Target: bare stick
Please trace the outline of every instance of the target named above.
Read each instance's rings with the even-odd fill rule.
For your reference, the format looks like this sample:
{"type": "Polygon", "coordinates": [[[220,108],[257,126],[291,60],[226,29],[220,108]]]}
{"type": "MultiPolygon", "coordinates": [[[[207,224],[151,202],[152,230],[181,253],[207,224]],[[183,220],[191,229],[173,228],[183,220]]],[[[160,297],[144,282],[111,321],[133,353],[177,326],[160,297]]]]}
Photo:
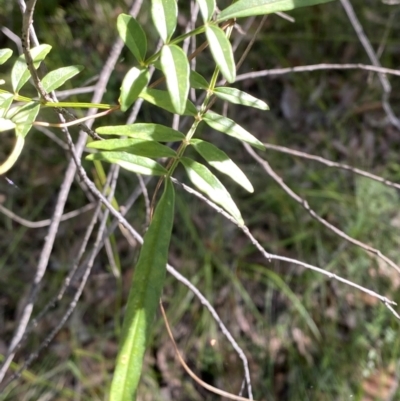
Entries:
{"type": "Polygon", "coordinates": [[[244,146],[246,150],[261,166],[270,177],[293,199],[298,203],[303,206],[306,211],[315,219],[330,230],[339,236],[352,244],[357,246],[366,251],[375,255],[382,260],[395,269],[400,273],[400,267],[390,259],[381,253],[381,251],[351,237],[321,217],[312,209],[310,207],[307,201],[294,192],[291,188],[287,186],[280,176],[277,175],[266,160],[262,159],[250,146],[244,143],[244,146]]]}
{"type": "MultiPolygon", "coordinates": [[[[24,226],[28,228],[40,228],[45,227],[50,225],[52,220],[51,219],[47,219],[35,222],[30,221],[22,218],[0,204],[0,212],[2,213],[11,219],[24,226]]],[[[93,209],[95,205],[91,203],[80,208],[70,212],[63,214],[60,218],[60,222],[65,221],[78,216],[84,213],[93,209]]]]}
{"type": "Polygon", "coordinates": [[[359,63],[353,64],[336,64],[323,63],[311,65],[301,66],[283,68],[271,69],[241,74],[236,76],[236,81],[241,81],[249,79],[253,79],[261,77],[283,75],[293,73],[311,72],[321,70],[363,70],[380,73],[381,74],[388,74],[396,76],[400,76],[400,71],[392,69],[379,66],[367,65],[359,63]]]}
{"type": "Polygon", "coordinates": [[[264,143],[264,146],[268,149],[291,155],[296,157],[300,157],[306,159],[316,161],[325,165],[329,167],[336,168],[349,171],[355,174],[366,177],[373,180],[381,183],[387,186],[395,188],[400,190],[400,184],[391,181],[384,178],[348,165],[343,163],[337,163],[319,156],[314,155],[285,147],[280,146],[267,143],[264,143]]]}
{"type": "MultiPolygon", "coordinates": [[[[396,302],[392,301],[385,297],[369,289],[326,270],[313,265],[305,263],[296,259],[285,257],[267,252],[251,233],[245,225],[241,226],[233,217],[220,207],[197,191],[173,178],[171,178],[174,183],[179,185],[186,191],[192,194],[202,200],[208,205],[226,218],[240,228],[253,244],[268,261],[277,260],[300,266],[314,271],[326,276],[331,279],[334,279],[349,286],[357,289],[373,297],[378,299],[384,303],[387,308],[390,305],[397,305],[396,302]]],[[[399,315],[393,308],[389,308],[396,318],[400,319],[399,315]]]]}

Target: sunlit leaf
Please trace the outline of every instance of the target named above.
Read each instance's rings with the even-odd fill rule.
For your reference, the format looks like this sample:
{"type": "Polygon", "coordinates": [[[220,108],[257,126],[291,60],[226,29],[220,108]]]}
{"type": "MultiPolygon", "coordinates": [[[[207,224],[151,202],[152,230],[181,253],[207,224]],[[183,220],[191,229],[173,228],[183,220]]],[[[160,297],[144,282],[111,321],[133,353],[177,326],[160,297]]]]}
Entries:
{"type": "Polygon", "coordinates": [[[126,138],[121,139],[111,139],[99,141],[93,141],[87,144],[88,148],[113,151],[114,150],[118,150],[137,155],[142,156],[153,158],[172,157],[176,157],[176,152],[170,148],[155,141],[144,140],[140,139],[126,138]]]}
{"type": "Polygon", "coordinates": [[[178,7],[177,6],[177,0],[151,0],[152,5],[151,10],[152,18],[153,22],[160,37],[164,43],[168,43],[176,28],[177,22],[178,7]]]}
{"type": "Polygon", "coordinates": [[[0,117],[4,117],[8,111],[13,101],[14,97],[14,95],[10,93],[0,93],[0,117]]]}
{"type": "Polygon", "coordinates": [[[230,136],[234,137],[255,147],[264,151],[265,147],[259,140],[246,130],[232,120],[226,117],[220,115],[209,110],[203,117],[203,119],[208,125],[216,130],[224,133],[230,136]]]}
{"type": "Polygon", "coordinates": [[[182,133],[171,128],[160,124],[146,123],[137,123],[128,125],[110,126],[100,127],[96,129],[96,132],[101,135],[117,135],[130,137],[138,139],[146,140],[150,140],[166,142],[182,141],[185,137],[182,133]]]}
{"type": "Polygon", "coordinates": [[[40,110],[40,103],[33,101],[22,106],[18,106],[13,108],[9,110],[7,114],[7,118],[10,118],[15,124],[16,135],[19,136],[25,137],[31,128],[33,123],[35,120],[40,110]]]}
{"type": "Polygon", "coordinates": [[[235,88],[227,87],[216,87],[213,92],[218,97],[226,101],[233,103],[256,108],[263,110],[269,110],[268,105],[263,101],[258,99],[247,93],[242,91],[235,88]]]}
{"type": "Polygon", "coordinates": [[[50,92],[62,86],[65,82],[73,77],[83,70],[84,67],[80,65],[75,65],[73,66],[63,67],[53,71],[49,72],[42,80],[42,84],[44,89],[48,92],[50,92]]]}
{"type": "Polygon", "coordinates": [[[4,49],[0,49],[0,65],[4,64],[11,56],[13,52],[11,49],[6,48],[4,49]]]}
{"type": "Polygon", "coordinates": [[[234,60],[232,48],[230,43],[223,30],[216,25],[208,24],[205,29],[206,36],[208,41],[213,58],[219,69],[226,80],[231,83],[235,81],[236,75],[236,68],[234,60]]]}
{"type": "Polygon", "coordinates": [[[132,53],[139,63],[142,63],[146,56],[147,48],[147,41],[146,36],[140,24],[132,16],[125,14],[119,14],[117,21],[117,26],[118,32],[122,40],[132,53]]]}
{"type": "Polygon", "coordinates": [[[254,190],[252,185],[246,176],[238,166],[229,158],[227,154],[218,148],[214,145],[208,142],[198,139],[191,139],[190,143],[201,156],[213,167],[222,173],[225,174],[249,192],[253,192],[254,190]]]}
{"type": "Polygon", "coordinates": [[[122,83],[121,88],[121,94],[119,100],[121,107],[121,111],[126,111],[137,99],[142,90],[146,87],[148,83],[150,78],[150,74],[148,69],[144,68],[132,67],[125,76],[122,83]]]}
{"type": "Polygon", "coordinates": [[[15,123],[9,119],[4,118],[0,117],[0,132],[2,132],[10,130],[15,128],[15,123]]]}
{"type": "Polygon", "coordinates": [[[126,308],[117,360],[110,393],[109,401],[123,401],[134,400],[142,369],[144,355],[151,335],[151,331],[154,321],[165,278],[169,247],[174,217],[174,209],[175,197],[173,185],[168,178],[165,184],[165,190],[155,210],[153,218],[145,235],[138,262],[134,270],[132,284],[126,308]]]}
{"type": "Polygon", "coordinates": [[[183,157],[179,160],[183,165],[191,181],[200,191],[204,193],[214,202],[219,205],[235,218],[238,223],[242,225],[244,223],[239,210],[233,200],[230,194],[214,174],[205,166],[191,159],[183,157]]]}
{"type": "Polygon", "coordinates": [[[16,142],[12,151],[8,157],[0,166],[0,175],[5,174],[8,170],[12,168],[15,163],[20,155],[24,146],[24,140],[25,140],[23,136],[17,136],[16,141],[16,142]]]}
{"type": "Polygon", "coordinates": [[[204,77],[197,72],[193,70],[191,70],[190,73],[190,86],[196,89],[208,89],[209,85],[209,84],[204,77]]]}
{"type": "Polygon", "coordinates": [[[168,90],[174,110],[178,114],[183,114],[185,110],[190,86],[189,83],[189,75],[190,69],[188,60],[186,55],[182,49],[175,45],[165,45],[162,49],[160,59],[163,72],[165,76],[168,90]]]}
{"type": "MultiPolygon", "coordinates": [[[[150,103],[166,110],[172,113],[176,113],[175,109],[171,101],[169,93],[165,91],[154,89],[149,88],[145,88],[139,96],[145,100],[150,103]]],[[[189,115],[194,116],[197,114],[197,110],[193,103],[189,100],[187,100],[185,109],[182,115],[189,115]]]]}
{"type": "Polygon", "coordinates": [[[93,154],[86,156],[86,160],[98,160],[105,161],[111,163],[117,164],[125,169],[139,174],[159,176],[165,175],[167,172],[167,170],[155,161],[149,158],[135,155],[120,151],[121,152],[101,152],[93,154]]]}
{"type": "Polygon", "coordinates": [[[328,2],[333,0],[239,0],[226,8],[218,15],[217,22],[221,22],[229,19],[247,17],[251,16],[262,15],[284,11],[288,11],[296,8],[324,3],[328,2]]]}
{"type": "Polygon", "coordinates": [[[199,5],[200,11],[202,15],[202,17],[205,23],[209,21],[213,15],[216,7],[216,3],[215,0],[196,0],[199,5]]]}
{"type": "MultiPolygon", "coordinates": [[[[11,72],[11,80],[12,86],[14,93],[18,93],[25,83],[29,80],[30,74],[27,67],[24,55],[20,55],[14,65],[11,72]]],[[[30,50],[31,55],[34,62],[34,67],[37,69],[50,51],[52,46],[46,44],[42,44],[30,50]]]]}

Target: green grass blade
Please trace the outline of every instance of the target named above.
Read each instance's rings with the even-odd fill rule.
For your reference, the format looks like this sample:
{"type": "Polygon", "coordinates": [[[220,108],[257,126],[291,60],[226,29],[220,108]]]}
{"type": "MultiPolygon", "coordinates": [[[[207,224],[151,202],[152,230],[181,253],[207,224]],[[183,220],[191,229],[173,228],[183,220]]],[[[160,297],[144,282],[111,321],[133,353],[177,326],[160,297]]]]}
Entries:
{"type": "Polygon", "coordinates": [[[156,176],[162,176],[166,174],[167,170],[155,161],[149,158],[135,155],[131,154],[121,151],[117,151],[111,152],[101,152],[93,154],[86,156],[86,160],[97,160],[104,161],[117,164],[126,170],[134,172],[140,174],[156,176]]]}
{"type": "Polygon", "coordinates": [[[101,135],[117,135],[130,137],[138,139],[159,141],[162,142],[171,142],[180,141],[184,139],[185,135],[178,131],[166,126],[160,124],[148,123],[137,123],[135,124],[100,127],[96,129],[96,132],[101,135]]]}
{"type": "MultiPolygon", "coordinates": [[[[254,192],[254,189],[251,183],[246,176],[238,166],[229,158],[227,154],[214,145],[208,142],[198,139],[192,139],[190,142],[198,153],[213,167],[222,173],[228,176],[233,180],[240,185],[249,192],[254,192]]],[[[92,143],[98,143],[98,141],[92,143]]]]}
{"type": "Polygon", "coordinates": [[[190,71],[189,62],[186,55],[182,49],[175,45],[166,45],[162,47],[160,59],[162,69],[166,79],[167,88],[171,99],[171,101],[176,113],[183,114],[185,110],[190,87],[189,80],[189,75],[190,71]]]}
{"type": "Polygon", "coordinates": [[[176,28],[177,22],[177,17],[178,9],[176,0],[152,0],[152,6],[151,10],[152,18],[153,22],[160,37],[164,43],[168,43],[176,28]]]}
{"type": "Polygon", "coordinates": [[[314,5],[328,2],[333,0],[239,0],[230,6],[223,10],[222,10],[217,19],[217,22],[221,22],[230,19],[261,15],[284,11],[288,11],[296,8],[314,5]]]}
{"type": "Polygon", "coordinates": [[[229,102],[236,104],[247,106],[264,110],[269,110],[268,105],[264,101],[260,100],[249,94],[238,89],[229,87],[216,87],[213,92],[217,97],[229,102]]]}
{"type": "Polygon", "coordinates": [[[200,191],[204,193],[214,202],[219,205],[235,218],[240,225],[244,224],[241,214],[239,210],[228,191],[213,173],[205,166],[191,159],[183,157],[179,160],[183,165],[191,181],[200,191]]]}
{"type": "Polygon", "coordinates": [[[63,67],[50,72],[43,78],[42,83],[44,89],[48,92],[50,92],[62,86],[65,82],[73,77],[83,70],[84,67],[80,65],[75,65],[73,66],[63,67]]]}
{"type": "MultiPolygon", "coordinates": [[[[13,90],[16,95],[19,91],[28,80],[30,76],[26,63],[24,55],[20,55],[14,65],[12,69],[11,76],[11,81],[13,90]]],[[[34,67],[38,68],[47,55],[51,51],[51,46],[46,44],[42,44],[30,50],[31,55],[34,62],[34,67]]]]}
{"type": "MultiPolygon", "coordinates": [[[[172,103],[169,93],[165,91],[154,89],[149,88],[145,88],[141,93],[139,97],[142,98],[148,102],[166,110],[172,113],[176,113],[175,109],[172,103]]],[[[197,114],[197,110],[193,103],[187,99],[185,108],[183,113],[178,113],[178,114],[195,116],[197,114]]]]}
{"type": "Polygon", "coordinates": [[[142,28],[135,18],[129,15],[125,14],[119,14],[117,21],[117,29],[120,36],[123,41],[132,53],[136,59],[141,65],[146,56],[147,48],[147,41],[146,36],[142,28]]]}
{"type": "Polygon", "coordinates": [[[0,49],[0,65],[4,64],[11,56],[13,52],[11,49],[5,48],[4,49],[0,49]]]}
{"type": "Polygon", "coordinates": [[[100,141],[93,141],[87,144],[88,149],[89,148],[112,151],[119,150],[129,153],[137,155],[151,158],[174,157],[176,156],[176,152],[172,149],[155,141],[144,140],[140,139],[128,138],[122,139],[112,139],[100,141]]]}
{"type": "Polygon", "coordinates": [[[121,94],[119,100],[121,107],[121,111],[125,111],[135,102],[139,95],[142,91],[147,85],[150,78],[150,74],[147,68],[132,67],[125,76],[122,83],[121,88],[121,94]]]}
{"type": "Polygon", "coordinates": [[[208,125],[216,130],[224,133],[230,136],[234,137],[255,147],[261,150],[265,150],[264,145],[256,138],[246,130],[232,120],[226,117],[220,115],[209,110],[203,117],[203,119],[208,125]]]}
{"type": "Polygon", "coordinates": [[[127,305],[123,326],[120,347],[110,393],[110,401],[129,401],[134,400],[142,368],[143,359],[158,304],[164,283],[171,233],[173,224],[175,195],[173,186],[169,178],[165,184],[165,190],[156,208],[153,219],[144,237],[144,241],[134,273],[132,285],[127,305]]]}
{"type": "Polygon", "coordinates": [[[211,24],[206,26],[205,31],[206,35],[210,48],[213,58],[220,71],[226,80],[231,83],[235,81],[236,75],[236,68],[232,48],[230,43],[223,30],[217,26],[211,24]]]}

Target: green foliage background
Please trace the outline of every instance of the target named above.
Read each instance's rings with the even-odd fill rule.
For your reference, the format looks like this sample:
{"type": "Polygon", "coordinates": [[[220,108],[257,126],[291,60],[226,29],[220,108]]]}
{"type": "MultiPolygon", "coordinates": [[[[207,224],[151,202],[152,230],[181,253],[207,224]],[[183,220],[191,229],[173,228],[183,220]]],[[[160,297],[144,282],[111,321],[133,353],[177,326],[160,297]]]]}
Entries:
{"type": "MultiPolygon", "coordinates": [[[[239,232],[199,201],[177,190],[176,217],[170,261],[197,284],[214,305],[250,359],[255,400],[306,400],[365,399],[368,380],[378,371],[387,372],[397,366],[399,347],[398,324],[384,307],[340,284],[294,266],[265,262],[239,232]],[[320,334],[312,330],[310,322],[314,322],[320,334]]],[[[395,181],[400,179],[398,131],[384,123],[384,112],[379,105],[381,92],[377,79],[362,71],[342,72],[325,71],[243,81],[236,85],[268,102],[271,113],[230,105],[229,114],[262,141],[287,146],[367,169],[395,181]]],[[[9,392],[0,394],[0,400],[37,400],[49,393],[56,400],[105,400],[115,359],[121,307],[126,300],[133,266],[139,251],[129,247],[122,235],[117,234],[117,246],[123,272],[122,280],[116,280],[110,272],[105,254],[101,256],[74,317],[42,357],[9,392]]],[[[268,250],[321,266],[398,301],[399,280],[395,274],[325,230],[273,183],[236,143],[203,127],[203,135],[235,158],[255,186],[255,193],[250,195],[221,179],[234,195],[249,227],[268,250]]],[[[399,204],[397,192],[374,182],[267,150],[268,161],[292,188],[306,198],[319,214],[351,235],[374,246],[398,261],[399,204]]],[[[368,62],[351,26],[338,2],[292,12],[295,25],[271,15],[239,73],[270,68],[326,62],[368,62]]],[[[82,63],[86,69],[65,88],[88,84],[100,71],[116,35],[116,17],[127,10],[126,1],[78,0],[74,1],[39,1],[34,20],[40,42],[52,45],[53,49],[46,61],[49,69],[82,63]]],[[[242,369],[237,357],[221,335],[211,317],[186,289],[167,276],[164,298],[178,343],[191,367],[207,381],[236,393],[242,382],[242,369]]],[[[28,144],[17,166],[7,176],[19,186],[18,190],[1,180],[0,194],[3,204],[28,220],[42,220],[50,215],[67,161],[64,150],[36,131],[28,137],[28,144]]],[[[29,230],[1,215],[0,236],[0,352],[11,334],[21,297],[30,281],[46,229],[29,230]]],[[[192,383],[179,367],[160,319],[152,338],[140,391],[142,400],[184,400],[217,399],[192,383]]],[[[400,42],[397,28],[393,23],[395,9],[378,1],[355,1],[354,6],[374,47],[387,35],[381,61],[388,69],[399,66],[400,42]]],[[[63,278],[84,231],[87,220],[81,218],[63,223],[38,308],[45,303],[63,278]]],[[[126,48],[109,82],[104,102],[116,103],[122,79],[134,61],[126,48]]],[[[14,2],[0,1],[0,25],[18,34],[21,28],[20,12],[14,2]]],[[[28,341],[17,362],[37,344],[59,315],[55,310],[28,341]]],[[[143,122],[168,123],[168,115],[145,105],[139,119],[143,122]]],[[[134,226],[145,228],[144,202],[141,198],[127,217],[134,226]]],[[[130,174],[122,173],[117,199],[125,199],[137,184],[130,174]]],[[[146,4],[139,20],[148,30],[149,44],[155,46],[156,38],[146,4]]],[[[82,206],[86,200],[77,184],[68,204],[68,211],[82,206]]],[[[98,121],[98,125],[122,124],[125,118],[120,112],[98,121]]],[[[393,79],[392,107],[399,109],[399,80],[393,79]]],[[[197,60],[204,75],[209,74],[210,56],[206,53],[197,60]]],[[[1,161],[7,153],[14,139],[2,136],[1,161]]],[[[0,48],[16,46],[0,33],[0,48]]],[[[178,22],[182,31],[188,18],[188,14],[178,22]]],[[[0,80],[10,73],[1,65],[0,80]]],[[[40,116],[43,121],[53,118],[49,112],[40,116]]],[[[72,100],[89,101],[89,94],[72,100]]]]}

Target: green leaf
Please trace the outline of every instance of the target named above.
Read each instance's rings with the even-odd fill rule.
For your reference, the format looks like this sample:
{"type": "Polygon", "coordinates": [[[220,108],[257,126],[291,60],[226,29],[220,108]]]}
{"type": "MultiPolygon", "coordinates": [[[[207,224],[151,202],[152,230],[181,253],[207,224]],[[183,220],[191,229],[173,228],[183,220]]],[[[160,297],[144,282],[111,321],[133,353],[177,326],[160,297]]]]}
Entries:
{"type": "MultiPolygon", "coordinates": [[[[175,109],[171,101],[169,93],[165,91],[154,89],[149,88],[145,88],[139,96],[145,100],[150,103],[166,110],[172,113],[176,113],[175,109]]],[[[189,100],[187,100],[185,109],[183,113],[178,113],[178,114],[195,116],[197,114],[197,110],[193,103],[189,100]]]]}
{"type": "Polygon", "coordinates": [[[83,70],[84,67],[80,65],[75,65],[73,66],[63,67],[53,71],[49,72],[42,80],[42,84],[44,89],[48,92],[50,92],[62,86],[65,82],[73,77],[83,70]]]}
{"type": "Polygon", "coordinates": [[[40,110],[40,103],[36,101],[31,102],[27,103],[22,106],[18,106],[14,108],[9,110],[7,114],[7,118],[10,118],[14,122],[16,126],[15,128],[17,136],[25,137],[31,128],[40,110]]]}
{"type": "Polygon", "coordinates": [[[96,129],[96,132],[101,135],[117,135],[130,137],[138,139],[147,140],[159,141],[164,142],[171,142],[180,141],[184,139],[185,137],[182,133],[171,128],[163,125],[150,123],[138,123],[134,124],[115,126],[110,126],[100,127],[96,129]]]}
{"type": "Polygon", "coordinates": [[[177,19],[178,9],[176,0],[152,0],[152,5],[151,9],[152,19],[158,33],[160,37],[164,43],[168,43],[176,28],[177,23],[177,19]]]}
{"type": "Polygon", "coordinates": [[[24,137],[20,136],[17,136],[16,141],[16,142],[12,151],[8,157],[0,166],[0,175],[5,174],[8,170],[12,168],[21,153],[24,146],[24,141],[25,141],[24,137]]]}
{"type": "Polygon", "coordinates": [[[166,174],[167,170],[158,163],[151,159],[146,157],[133,155],[122,151],[120,152],[101,152],[93,154],[86,156],[86,160],[99,160],[117,164],[126,170],[145,175],[162,176],[166,174]]]}
{"type": "Polygon", "coordinates": [[[129,296],[124,319],[118,355],[110,393],[110,401],[125,401],[134,400],[141,374],[144,355],[147,347],[163,287],[166,273],[166,265],[168,261],[168,252],[173,224],[175,196],[173,186],[169,179],[165,183],[164,192],[157,206],[150,226],[144,237],[144,241],[137,264],[134,271],[132,285],[129,296]]]}
{"type": "Polygon", "coordinates": [[[15,123],[9,119],[4,118],[0,117],[0,132],[4,132],[15,128],[15,123]]]}
{"type": "Polygon", "coordinates": [[[301,7],[324,3],[328,2],[333,0],[240,0],[221,11],[216,21],[218,23],[229,19],[246,17],[259,15],[263,15],[277,12],[286,11],[301,7]]]}
{"type": "Polygon", "coordinates": [[[200,12],[201,12],[204,23],[206,23],[210,20],[214,13],[216,7],[216,3],[215,0],[197,0],[198,5],[199,3],[200,12]]]}
{"type": "Polygon", "coordinates": [[[125,76],[121,86],[121,94],[119,100],[121,107],[121,111],[125,111],[135,102],[142,90],[146,87],[148,83],[150,78],[150,74],[148,68],[144,68],[132,67],[125,76]]]}
{"type": "Polygon", "coordinates": [[[177,114],[183,114],[185,110],[190,86],[189,83],[189,75],[190,69],[188,60],[186,55],[182,49],[175,45],[164,45],[161,52],[160,60],[163,72],[165,76],[167,87],[174,109],[177,114]]]}
{"type": "Polygon", "coordinates": [[[87,144],[87,148],[106,150],[112,151],[113,150],[120,150],[129,153],[137,155],[142,156],[153,158],[172,157],[176,157],[176,152],[170,148],[164,145],[159,144],[158,142],[139,139],[126,138],[122,139],[112,139],[100,141],[93,141],[87,144]]]}
{"type": "Polygon", "coordinates": [[[146,56],[147,48],[147,41],[146,36],[140,24],[132,16],[125,14],[120,14],[117,19],[117,29],[119,34],[121,38],[125,44],[129,49],[140,64],[142,63],[146,56]]]}
{"type": "Polygon", "coordinates": [[[197,72],[193,70],[191,70],[190,73],[190,86],[196,89],[205,89],[205,90],[209,88],[209,84],[204,77],[197,72]]]}
{"type": "Polygon", "coordinates": [[[217,26],[208,24],[205,29],[206,36],[208,41],[213,58],[225,79],[230,83],[234,82],[236,77],[236,69],[231,45],[223,30],[217,26]]]}
{"type": "Polygon", "coordinates": [[[13,52],[11,49],[6,48],[4,49],[0,49],[0,65],[4,64],[11,56],[13,52]]]}
{"type": "Polygon", "coordinates": [[[241,225],[245,224],[241,216],[240,212],[229,193],[223,185],[207,167],[191,159],[183,157],[179,160],[183,165],[191,181],[200,191],[204,193],[214,202],[219,205],[235,218],[235,220],[241,225]]]}
{"type": "MultiPolygon", "coordinates": [[[[11,72],[11,81],[13,90],[16,95],[19,91],[28,80],[30,76],[26,63],[24,55],[20,55],[14,65],[11,72]]],[[[34,62],[34,67],[37,69],[50,51],[52,46],[46,44],[42,44],[30,50],[31,55],[34,62]]]]}
{"type": "Polygon", "coordinates": [[[8,111],[13,101],[14,97],[14,95],[10,93],[0,93],[0,117],[4,117],[8,111]]]}
{"type": "MultiPolygon", "coordinates": [[[[233,180],[240,185],[249,192],[254,192],[253,186],[246,176],[238,166],[229,158],[227,154],[212,144],[208,142],[198,139],[191,139],[190,143],[192,144],[195,149],[210,165],[222,173],[228,176],[233,180]]],[[[99,141],[93,142],[98,143],[99,141]]]]}
{"type": "Polygon", "coordinates": [[[265,150],[264,145],[256,138],[250,133],[232,120],[226,117],[220,115],[209,110],[203,117],[203,119],[208,125],[216,130],[224,133],[230,136],[234,137],[255,147],[261,150],[265,150]]]}
{"type": "Polygon", "coordinates": [[[227,87],[215,87],[214,90],[214,94],[218,97],[229,102],[246,106],[257,108],[263,110],[269,110],[268,105],[264,101],[260,100],[245,92],[239,90],[235,88],[227,87]]]}

